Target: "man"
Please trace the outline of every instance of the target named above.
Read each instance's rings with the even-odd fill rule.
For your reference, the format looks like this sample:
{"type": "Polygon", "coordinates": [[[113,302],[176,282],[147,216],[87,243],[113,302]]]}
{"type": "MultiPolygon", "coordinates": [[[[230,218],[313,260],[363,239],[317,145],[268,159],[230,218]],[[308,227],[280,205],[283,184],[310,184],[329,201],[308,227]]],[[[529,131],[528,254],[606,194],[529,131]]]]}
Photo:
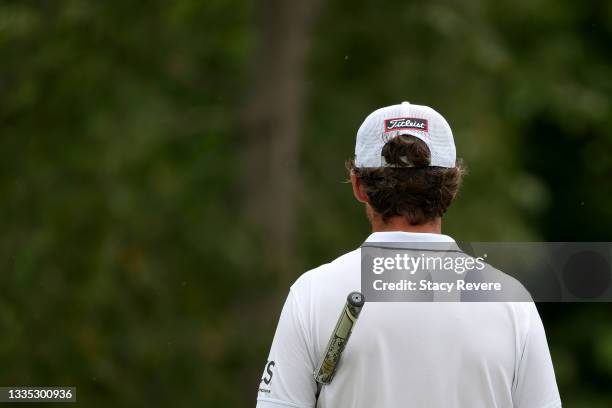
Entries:
{"type": "MultiPolygon", "coordinates": [[[[260,383],[257,408],[353,407],[484,408],[549,408],[561,406],[543,326],[533,302],[498,302],[478,303],[440,302],[366,302],[331,385],[324,386],[319,396],[312,374],[322,356],[348,292],[360,289],[360,248],[302,275],[291,288],[280,318],[268,360],[260,383]]],[[[461,164],[457,163],[453,136],[447,121],[432,108],[404,103],[375,110],[358,129],[354,161],[348,163],[355,199],[364,204],[373,232],[366,240],[367,244],[382,242],[453,243],[452,238],[441,234],[441,219],[458,192],[463,174],[461,164]]]]}

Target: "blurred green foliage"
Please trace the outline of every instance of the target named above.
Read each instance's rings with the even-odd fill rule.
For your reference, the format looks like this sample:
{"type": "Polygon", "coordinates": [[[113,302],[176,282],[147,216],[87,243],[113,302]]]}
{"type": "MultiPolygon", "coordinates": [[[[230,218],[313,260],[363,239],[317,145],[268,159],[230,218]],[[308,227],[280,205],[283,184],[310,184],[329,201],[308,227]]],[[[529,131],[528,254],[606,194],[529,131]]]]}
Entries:
{"type": "MultiPolygon", "coordinates": [[[[243,220],[240,155],[243,139],[238,122],[250,76],[252,49],[257,40],[253,13],[260,4],[226,0],[160,2],[63,0],[54,2],[4,1],[0,4],[0,270],[0,385],[76,385],[80,405],[90,407],[123,406],[251,406],[286,289],[267,266],[274,255],[261,250],[265,237],[243,220]]],[[[324,2],[307,61],[307,105],[300,163],[303,178],[298,233],[299,268],[286,272],[293,281],[304,271],[359,245],[368,233],[367,221],[344,183],[343,161],[352,155],[355,131],[365,115],[377,107],[405,100],[437,107],[453,126],[459,153],[470,169],[463,191],[445,220],[445,231],[460,240],[530,240],[609,241],[612,227],[612,52],[612,3],[604,1],[574,2],[567,0],[387,2],[338,0],[324,2]]],[[[610,407],[612,403],[612,309],[609,304],[540,304],[564,403],[573,407],[610,407]]]]}

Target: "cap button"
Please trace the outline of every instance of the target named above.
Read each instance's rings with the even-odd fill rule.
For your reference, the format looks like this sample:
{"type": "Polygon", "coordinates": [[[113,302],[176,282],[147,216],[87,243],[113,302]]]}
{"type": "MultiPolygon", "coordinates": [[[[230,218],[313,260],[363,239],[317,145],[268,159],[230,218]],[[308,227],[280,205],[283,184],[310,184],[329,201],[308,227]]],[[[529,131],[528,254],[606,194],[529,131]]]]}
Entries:
{"type": "Polygon", "coordinates": [[[410,103],[406,101],[402,101],[404,102],[401,102],[401,104],[408,104],[409,106],[410,103]]]}

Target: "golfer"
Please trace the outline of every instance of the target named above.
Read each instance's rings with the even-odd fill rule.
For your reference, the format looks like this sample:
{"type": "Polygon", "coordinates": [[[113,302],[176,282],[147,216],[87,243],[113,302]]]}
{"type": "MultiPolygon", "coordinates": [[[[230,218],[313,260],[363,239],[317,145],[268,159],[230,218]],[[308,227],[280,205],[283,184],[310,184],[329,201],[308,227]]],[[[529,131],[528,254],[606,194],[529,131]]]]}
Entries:
{"type": "MultiPolygon", "coordinates": [[[[257,408],[309,408],[313,407],[354,408],[406,407],[425,408],[553,408],[561,405],[544,329],[535,305],[531,302],[366,302],[331,384],[323,386],[318,396],[313,373],[322,356],[348,293],[360,289],[361,249],[357,249],[302,275],[292,286],[283,308],[259,387],[257,408]]],[[[366,243],[452,243],[454,239],[441,233],[443,216],[457,194],[464,171],[457,159],[452,131],[444,118],[432,108],[404,103],[379,109],[368,116],[358,130],[354,160],[348,162],[354,197],[364,205],[373,233],[365,239],[366,243]]]]}

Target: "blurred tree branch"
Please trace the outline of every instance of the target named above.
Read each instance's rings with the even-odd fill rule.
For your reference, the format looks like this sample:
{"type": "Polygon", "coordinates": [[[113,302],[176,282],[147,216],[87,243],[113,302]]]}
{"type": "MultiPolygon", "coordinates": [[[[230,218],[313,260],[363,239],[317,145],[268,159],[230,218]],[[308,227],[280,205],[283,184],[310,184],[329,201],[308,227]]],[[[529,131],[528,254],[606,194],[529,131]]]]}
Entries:
{"type": "Polygon", "coordinates": [[[295,253],[294,235],[301,180],[299,169],[301,131],[304,116],[307,55],[311,44],[311,36],[322,0],[295,2],[280,0],[259,0],[255,7],[258,13],[256,21],[256,45],[251,60],[253,76],[243,109],[242,130],[246,143],[244,148],[245,164],[244,173],[245,209],[247,217],[262,233],[267,240],[263,248],[275,254],[273,267],[278,269],[282,281],[291,269],[295,253]]]}

